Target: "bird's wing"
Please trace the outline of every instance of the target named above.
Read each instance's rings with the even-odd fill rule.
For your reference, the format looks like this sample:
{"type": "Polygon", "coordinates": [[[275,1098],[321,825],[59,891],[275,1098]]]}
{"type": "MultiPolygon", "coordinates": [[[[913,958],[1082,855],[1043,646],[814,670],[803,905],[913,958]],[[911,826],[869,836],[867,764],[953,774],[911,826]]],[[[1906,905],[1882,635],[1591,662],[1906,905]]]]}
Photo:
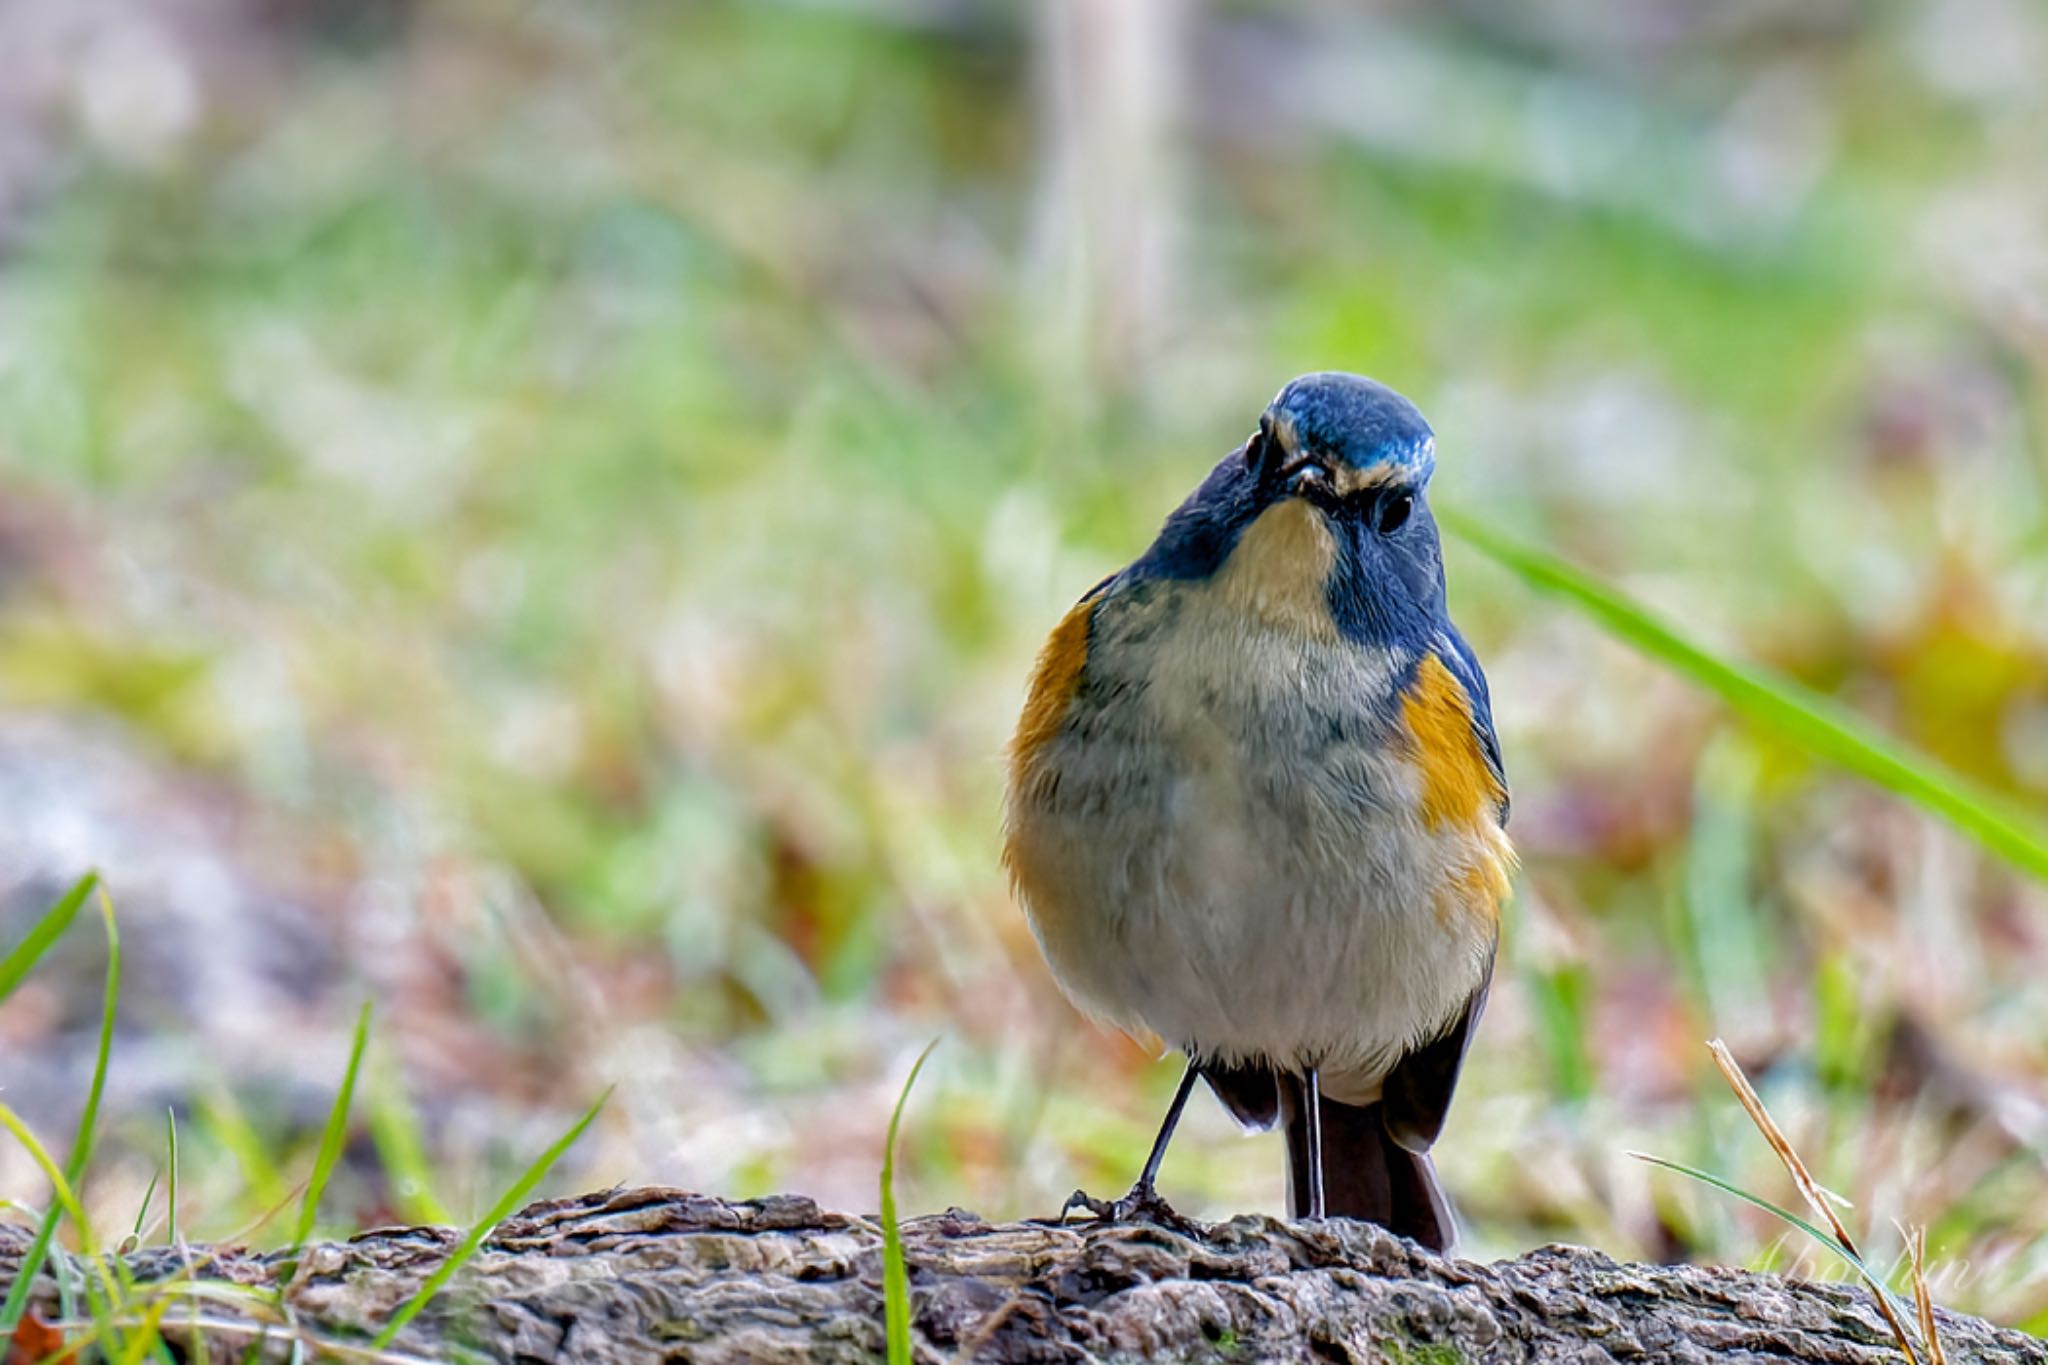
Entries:
{"type": "Polygon", "coordinates": [[[1279,1117],[1278,1077],[1271,1067],[1263,1063],[1229,1065],[1218,1063],[1202,1063],[1201,1074],[1220,1100],[1242,1126],[1259,1132],[1271,1128],[1279,1117]]]}
{"type": "Polygon", "coordinates": [[[1470,704],[1473,730],[1486,764],[1501,793],[1498,810],[1499,823],[1504,827],[1508,822],[1510,803],[1505,767],[1492,718],[1488,683],[1476,656],[1455,627],[1445,622],[1439,644],[1438,655],[1466,692],[1470,704]]]}
{"type": "MultiPolygon", "coordinates": [[[[1485,973],[1462,1009],[1441,1035],[1405,1054],[1388,1073],[1382,1084],[1383,1113],[1388,1132],[1403,1148],[1425,1153],[1440,1135],[1465,1055],[1485,1007],[1493,970],[1493,955],[1489,952],[1485,973]]],[[[1436,654],[1462,687],[1470,704],[1472,730],[1480,754],[1500,793],[1495,810],[1497,821],[1505,828],[1509,814],[1508,790],[1502,755],[1492,721],[1488,684],[1476,657],[1459,633],[1446,621],[1436,654]]]]}
{"type": "Polygon", "coordinates": [[[1404,1055],[1383,1079],[1381,1096],[1384,1122],[1390,1136],[1402,1147],[1417,1153],[1426,1152],[1440,1136],[1466,1051],[1475,1033],[1489,993],[1493,963],[1490,955],[1484,977],[1446,1033],[1404,1055]]]}
{"type": "Polygon", "coordinates": [[[1013,796],[1028,779],[1042,750],[1059,734],[1086,668],[1094,611],[1119,575],[1110,575],[1082,596],[1055,628],[1039,653],[1027,684],[1026,702],[1009,749],[1009,776],[1013,796]]]}

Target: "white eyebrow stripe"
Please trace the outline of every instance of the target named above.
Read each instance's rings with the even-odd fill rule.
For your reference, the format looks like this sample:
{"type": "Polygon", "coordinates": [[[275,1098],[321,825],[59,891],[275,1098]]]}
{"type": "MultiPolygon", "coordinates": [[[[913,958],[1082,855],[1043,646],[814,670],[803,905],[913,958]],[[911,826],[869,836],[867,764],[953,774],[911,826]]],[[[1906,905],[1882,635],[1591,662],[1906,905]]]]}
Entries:
{"type": "Polygon", "coordinates": [[[1433,434],[1405,446],[1382,447],[1381,458],[1363,469],[1355,468],[1309,450],[1303,444],[1293,417],[1289,413],[1269,413],[1268,439],[1277,444],[1285,464],[1290,465],[1305,459],[1313,460],[1329,470],[1333,488],[1342,495],[1389,485],[1408,484],[1419,486],[1428,480],[1434,468],[1435,439],[1433,434]]]}
{"type": "Polygon", "coordinates": [[[1280,412],[1272,415],[1270,438],[1278,443],[1282,452],[1290,455],[1298,453],[1299,448],[1294,419],[1290,414],[1280,412]]]}
{"type": "Polygon", "coordinates": [[[1372,488],[1409,481],[1414,471],[1406,465],[1381,463],[1362,470],[1340,467],[1332,472],[1333,485],[1341,494],[1349,494],[1372,488]]]}

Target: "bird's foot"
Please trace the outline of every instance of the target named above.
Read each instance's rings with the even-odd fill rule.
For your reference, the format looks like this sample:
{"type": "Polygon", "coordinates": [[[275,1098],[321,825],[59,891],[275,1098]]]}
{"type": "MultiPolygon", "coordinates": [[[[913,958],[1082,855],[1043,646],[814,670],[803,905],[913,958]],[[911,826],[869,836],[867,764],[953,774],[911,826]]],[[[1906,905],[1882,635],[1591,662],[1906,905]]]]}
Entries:
{"type": "Polygon", "coordinates": [[[1078,1210],[1087,1210],[1099,1224],[1149,1223],[1185,1234],[1196,1235],[1201,1231],[1199,1225],[1174,1210],[1150,1183],[1141,1181],[1121,1198],[1113,1200],[1097,1199],[1078,1189],[1070,1195],[1057,1217],[1049,1221],[1054,1225],[1065,1225],[1069,1215],[1078,1210]]]}

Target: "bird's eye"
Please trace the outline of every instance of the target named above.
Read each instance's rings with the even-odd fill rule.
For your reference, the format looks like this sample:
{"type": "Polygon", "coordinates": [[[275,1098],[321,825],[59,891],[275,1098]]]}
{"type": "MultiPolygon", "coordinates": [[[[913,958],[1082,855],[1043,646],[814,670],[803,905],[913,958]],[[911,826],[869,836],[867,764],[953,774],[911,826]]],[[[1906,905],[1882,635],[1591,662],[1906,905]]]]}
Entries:
{"type": "Polygon", "coordinates": [[[1376,525],[1378,532],[1383,535],[1390,534],[1399,529],[1408,519],[1412,511],[1413,497],[1406,493],[1395,493],[1382,500],[1378,510],[1376,525]]]}
{"type": "Polygon", "coordinates": [[[1247,468],[1255,472],[1259,470],[1265,457],[1269,437],[1263,427],[1251,436],[1244,447],[1244,458],[1247,468]]]}

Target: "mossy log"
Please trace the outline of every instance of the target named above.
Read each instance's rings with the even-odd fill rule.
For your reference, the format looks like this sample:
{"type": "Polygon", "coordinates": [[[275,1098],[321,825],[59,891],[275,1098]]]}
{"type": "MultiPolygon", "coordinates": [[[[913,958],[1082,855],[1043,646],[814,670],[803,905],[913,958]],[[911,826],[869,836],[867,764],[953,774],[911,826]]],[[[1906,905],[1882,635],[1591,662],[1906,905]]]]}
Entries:
{"type": "MultiPolygon", "coordinates": [[[[1641,1361],[1898,1362],[1902,1354],[1865,1290],[1716,1268],[1624,1265],[1592,1250],[1555,1246],[1489,1265],[1438,1257],[1368,1224],[1240,1217],[1191,1236],[1148,1225],[1065,1227],[992,1223],[957,1210],[904,1225],[919,1361],[1059,1362],[1105,1360],[1304,1361],[1641,1361]]],[[[612,1362],[870,1362],[884,1356],[881,1233],[874,1220],[825,1211],[792,1195],[740,1203],[671,1189],[642,1187],[539,1203],[506,1221],[438,1299],[404,1329],[393,1351],[417,1359],[612,1362]]],[[[166,1336],[187,1358],[288,1361],[293,1354],[351,1356],[441,1262],[458,1238],[447,1228],[383,1229],[307,1249],[288,1297],[291,1326],[210,1296],[197,1326],[179,1305],[162,1320],[166,1336]]],[[[189,1273],[246,1286],[273,1286],[284,1257],[225,1246],[131,1251],[128,1265],[142,1282],[189,1273]]],[[[1974,1318],[1942,1312],[1938,1322],[1948,1361],[2048,1362],[2044,1343],[1974,1318]]],[[[23,1228],[0,1225],[0,1285],[10,1280],[29,1241],[23,1228]]],[[[54,1281],[35,1296],[45,1316],[57,1309],[54,1281]]]]}

